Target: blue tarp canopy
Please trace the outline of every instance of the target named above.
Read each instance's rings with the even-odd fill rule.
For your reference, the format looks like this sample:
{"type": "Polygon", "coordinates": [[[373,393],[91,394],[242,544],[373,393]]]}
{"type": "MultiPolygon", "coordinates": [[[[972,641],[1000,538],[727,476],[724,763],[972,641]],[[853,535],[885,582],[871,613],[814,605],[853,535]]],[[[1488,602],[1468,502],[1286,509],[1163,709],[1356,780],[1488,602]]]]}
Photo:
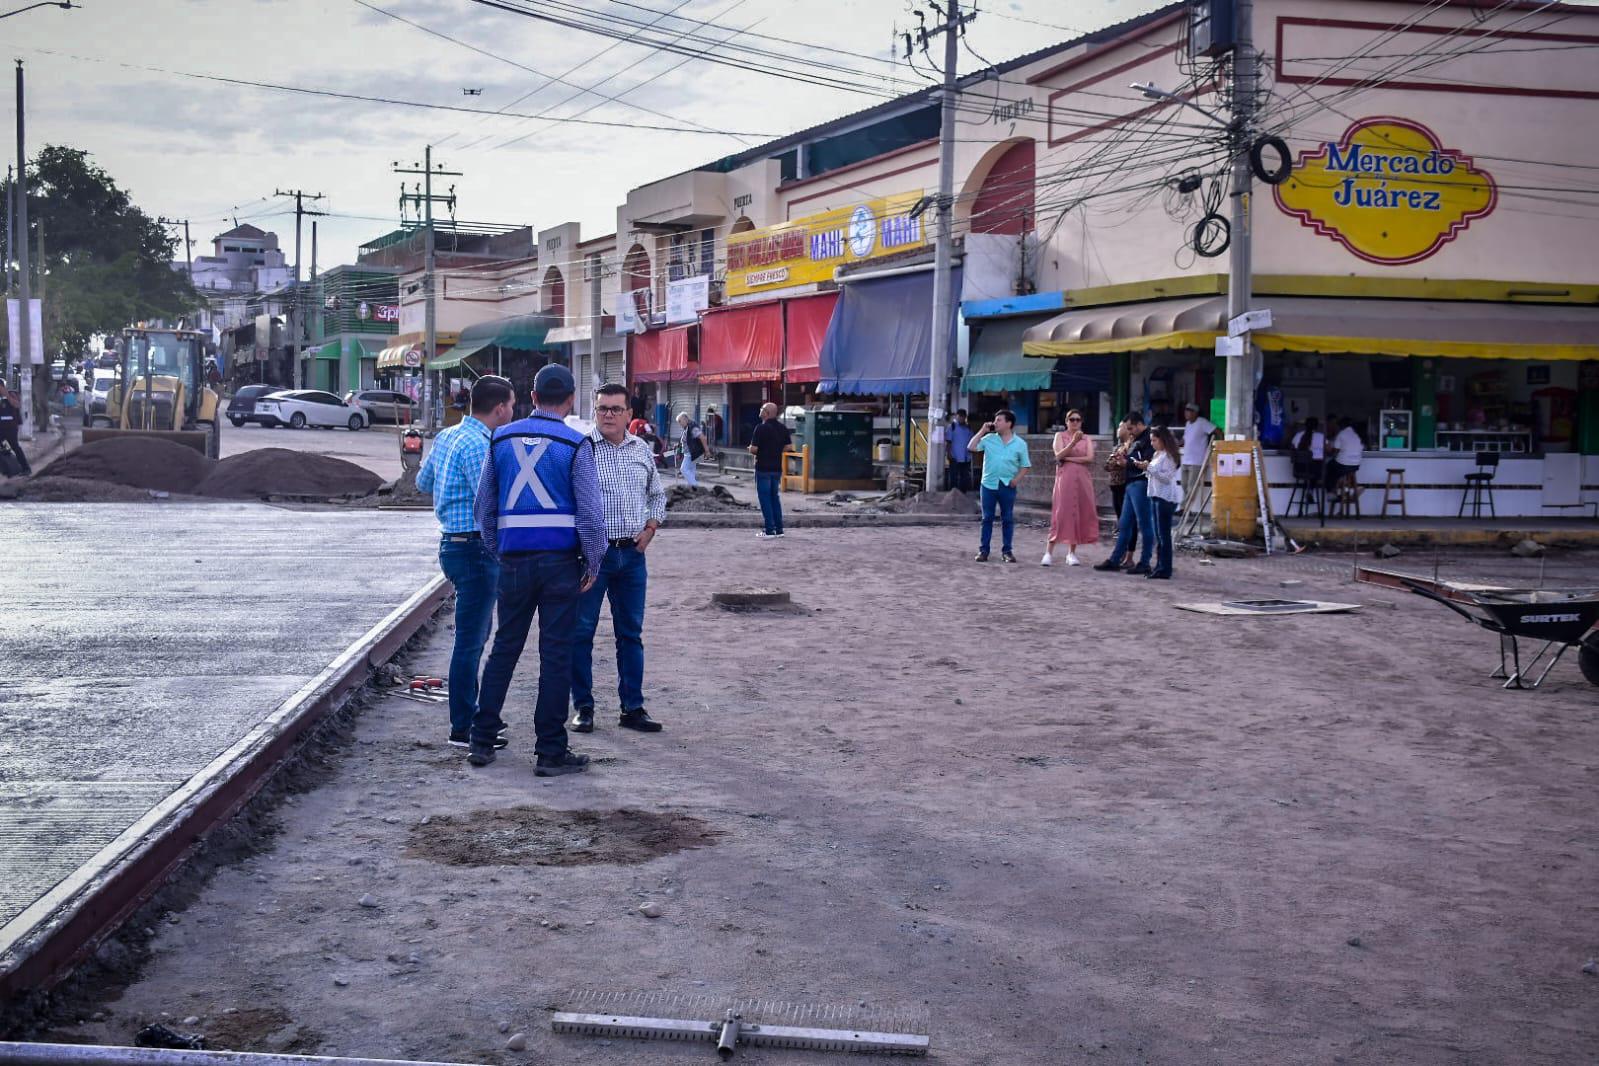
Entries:
{"type": "MultiPolygon", "coordinates": [[[[830,394],[889,395],[928,393],[932,328],[933,272],[929,270],[898,276],[849,282],[842,286],[840,297],[821,350],[819,391],[830,394]]],[[[955,270],[949,329],[951,354],[955,351],[956,308],[960,301],[961,273],[955,270]]]]}

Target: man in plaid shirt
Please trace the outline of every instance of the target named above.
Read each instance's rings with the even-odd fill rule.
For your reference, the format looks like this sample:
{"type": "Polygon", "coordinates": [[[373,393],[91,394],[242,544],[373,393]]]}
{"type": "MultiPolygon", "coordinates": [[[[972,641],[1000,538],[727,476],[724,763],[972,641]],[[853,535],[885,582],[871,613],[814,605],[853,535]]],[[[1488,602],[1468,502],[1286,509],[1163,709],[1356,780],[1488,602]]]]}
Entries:
{"type": "Polygon", "coordinates": [[[418,490],[432,494],[441,532],[439,562],[456,595],[454,648],[449,671],[450,745],[468,748],[468,733],[478,702],[480,660],[490,631],[499,571],[495,558],[484,546],[474,508],[475,494],[489,453],[491,432],[513,420],[514,393],[508,380],[487,375],[476,382],[471,390],[471,413],[437,436],[416,477],[418,490]]]}
{"type": "Polygon", "coordinates": [[[666,496],[650,445],[627,431],[629,408],[626,387],[609,382],[596,390],[596,428],[592,435],[604,508],[608,545],[597,580],[581,597],[573,640],[572,694],[575,713],[573,732],[594,731],[593,643],[602,604],[609,597],[619,675],[620,726],[643,732],[658,732],[663,727],[645,711],[643,695],[644,650],[642,637],[647,581],[645,554],[666,514],[666,496]]]}

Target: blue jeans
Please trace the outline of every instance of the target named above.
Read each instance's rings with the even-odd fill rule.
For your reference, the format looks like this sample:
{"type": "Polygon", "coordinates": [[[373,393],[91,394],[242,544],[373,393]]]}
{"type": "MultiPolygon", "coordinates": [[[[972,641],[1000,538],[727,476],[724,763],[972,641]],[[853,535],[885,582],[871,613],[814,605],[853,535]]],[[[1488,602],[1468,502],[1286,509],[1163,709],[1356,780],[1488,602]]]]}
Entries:
{"type": "Polygon", "coordinates": [[[780,499],[780,473],[757,472],[755,476],[757,494],[762,514],[764,530],[767,534],[783,534],[783,517],[780,499]]]}
{"type": "Polygon", "coordinates": [[[454,588],[456,597],[454,646],[448,676],[450,727],[452,734],[468,732],[478,704],[480,662],[490,631],[500,567],[478,538],[460,542],[446,535],[440,540],[439,559],[441,569],[454,588]]]}
{"type": "Polygon", "coordinates": [[[1014,526],[1014,507],[1017,491],[1014,485],[1002,485],[995,490],[985,486],[981,489],[982,518],[980,552],[987,554],[990,550],[996,507],[999,512],[1002,528],[1002,552],[1012,553],[1014,526]]]}
{"type": "Polygon", "coordinates": [[[504,726],[501,714],[511,680],[537,612],[539,625],[539,679],[534,721],[537,755],[556,758],[568,750],[565,726],[571,683],[572,640],[577,618],[581,573],[575,552],[535,552],[501,557],[498,589],[499,620],[489,658],[484,668],[478,709],[471,724],[471,742],[475,745],[490,745],[504,726]]]}
{"type": "Polygon", "coordinates": [[[1169,577],[1173,570],[1173,525],[1178,505],[1172,501],[1156,498],[1151,500],[1154,534],[1157,547],[1154,572],[1169,577]]]}
{"type": "Polygon", "coordinates": [[[1112,564],[1119,564],[1131,548],[1135,535],[1139,541],[1140,554],[1139,565],[1148,567],[1154,546],[1153,524],[1154,518],[1147,491],[1147,482],[1142,478],[1129,482],[1126,486],[1123,507],[1118,526],[1119,530],[1115,546],[1109,560],[1112,564]]]}
{"type": "Polygon", "coordinates": [[[594,638],[603,601],[609,596],[618,663],[620,709],[625,712],[644,708],[642,688],[644,665],[643,625],[646,599],[647,572],[646,555],[634,548],[611,547],[607,551],[595,583],[579,600],[572,652],[571,691],[573,707],[592,710],[594,706],[592,656],[594,638]]]}

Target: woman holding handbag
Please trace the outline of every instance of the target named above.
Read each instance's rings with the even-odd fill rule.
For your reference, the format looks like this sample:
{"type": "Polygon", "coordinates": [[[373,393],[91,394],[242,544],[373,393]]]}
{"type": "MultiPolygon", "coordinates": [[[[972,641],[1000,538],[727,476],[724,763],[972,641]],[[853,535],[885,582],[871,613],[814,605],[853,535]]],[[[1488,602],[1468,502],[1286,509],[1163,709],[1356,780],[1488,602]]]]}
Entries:
{"type": "MultiPolygon", "coordinates": [[[[1113,512],[1120,534],[1120,518],[1125,497],[1128,454],[1136,436],[1124,419],[1116,428],[1117,442],[1104,463],[1113,499],[1113,512]]],[[[1136,527],[1132,532],[1128,548],[1129,568],[1136,557],[1137,535],[1136,527]]]]}
{"type": "Polygon", "coordinates": [[[1097,542],[1099,524],[1090,467],[1094,459],[1094,442],[1082,432],[1082,414],[1075,409],[1067,412],[1066,431],[1055,434],[1053,448],[1057,469],[1053,491],[1049,540],[1040,564],[1044,566],[1052,566],[1054,545],[1063,542],[1068,546],[1066,560],[1069,567],[1082,564],[1075,552],[1077,545],[1097,542]]]}

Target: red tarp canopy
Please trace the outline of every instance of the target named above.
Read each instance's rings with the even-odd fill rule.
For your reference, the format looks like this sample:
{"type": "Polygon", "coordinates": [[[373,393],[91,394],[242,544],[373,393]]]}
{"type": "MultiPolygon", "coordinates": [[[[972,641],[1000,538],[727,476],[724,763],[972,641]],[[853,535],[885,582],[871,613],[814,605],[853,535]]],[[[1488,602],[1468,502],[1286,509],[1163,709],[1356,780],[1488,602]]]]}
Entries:
{"type": "Polygon", "coordinates": [[[698,327],[689,325],[675,328],[632,335],[629,354],[631,377],[634,382],[658,382],[691,380],[698,375],[698,364],[690,361],[690,332],[698,327]]]}
{"type": "Polygon", "coordinates": [[[819,354],[828,329],[839,294],[832,292],[784,301],[786,324],[786,352],[784,366],[784,379],[790,383],[814,383],[820,380],[819,354]]]}
{"type": "Polygon", "coordinates": [[[769,303],[705,312],[700,321],[700,382],[707,383],[778,381],[782,372],[784,335],[782,304],[776,300],[769,303]]]}

